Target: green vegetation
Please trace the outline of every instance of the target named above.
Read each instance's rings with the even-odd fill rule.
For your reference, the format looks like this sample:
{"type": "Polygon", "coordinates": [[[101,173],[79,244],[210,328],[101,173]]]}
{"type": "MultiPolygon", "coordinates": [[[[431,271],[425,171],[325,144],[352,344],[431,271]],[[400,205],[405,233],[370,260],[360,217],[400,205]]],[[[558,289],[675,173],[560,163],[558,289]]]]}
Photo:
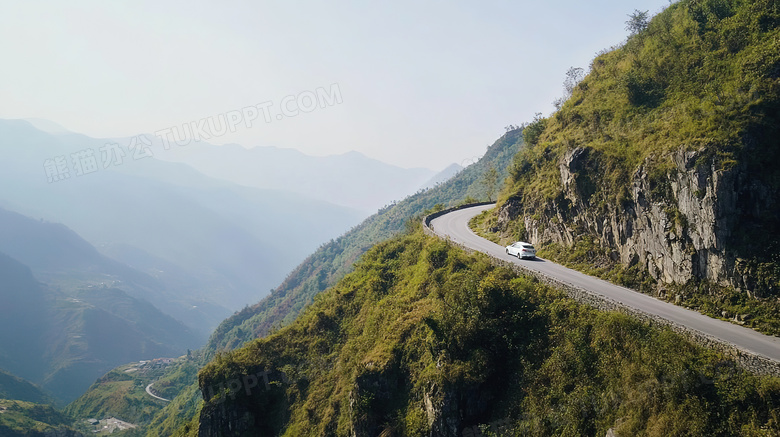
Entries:
{"type": "MultiPolygon", "coordinates": [[[[450,181],[385,208],[342,237],[322,246],[263,301],[230,317],[215,332],[203,354],[213,361],[198,374],[201,394],[191,385],[152,418],[147,435],[196,435],[199,429],[232,429],[236,435],[429,435],[451,425],[457,433],[499,424],[517,435],[603,435],[611,427],[623,435],[774,435],[780,433],[780,380],[747,374],[720,354],[694,345],[668,330],[655,328],[617,313],[605,313],[577,304],[544,285],[494,265],[481,255],[468,255],[415,230],[422,212],[491,197],[494,178],[484,176],[493,168],[509,181],[499,195],[499,203],[513,202],[522,218],[500,225],[497,216],[488,214],[474,221],[497,242],[526,236],[523,215],[545,226],[564,225],[578,232],[572,246],[543,245],[540,254],[644,291],[658,286],[637,262],[620,265],[608,246],[572,218],[585,210],[595,219],[626,214],[632,201],[632,182],[639,174],[648,181],[647,202],[660,203],[676,236],[683,235],[691,224],[676,203],[674,155],[682,151],[697,151],[693,168],[718,172],[737,170],[752,176],[760,190],[739,194],[736,231],[728,242],[764,294],[774,298],[780,288],[778,263],[780,204],[764,201],[780,198],[777,138],[780,115],[780,13],[772,0],[683,0],[648,22],[640,10],[631,17],[631,36],[621,48],[598,55],[585,79],[570,87],[570,98],[549,118],[538,116],[522,130],[512,129],[487,151],[485,158],[450,181]],[[560,168],[566,154],[581,149],[570,192],[565,194],[560,168]],[[769,207],[756,212],[758,203],[769,207]]],[[[769,331],[780,318],[769,301],[755,301],[694,282],[664,291],[667,297],[712,314],[729,307],[725,317],[769,331]]],[[[187,372],[167,378],[178,388],[190,378],[187,372]]]]}
{"type": "MultiPolygon", "coordinates": [[[[717,354],[694,346],[669,331],[652,328],[616,313],[602,313],[577,305],[533,281],[493,267],[480,257],[467,257],[441,243],[413,235],[383,243],[361,258],[354,272],[314,300],[296,322],[289,322],[309,301],[285,285],[267,302],[286,318],[265,314],[259,331],[257,311],[248,308],[235,322],[249,321],[240,332],[227,323],[235,341],[220,344],[234,346],[242,336],[274,333],[241,349],[217,356],[200,375],[201,388],[208,399],[200,414],[200,426],[217,428],[232,419],[219,415],[226,411],[244,421],[229,424],[265,433],[289,435],[349,434],[354,428],[369,434],[424,435],[449,420],[448,411],[459,411],[459,428],[506,423],[519,435],[600,434],[613,427],[625,435],[703,434],[708,435],[758,435],[777,432],[778,380],[750,376],[717,354]],[[270,388],[248,392],[230,390],[230,383],[270,369],[270,388]],[[280,304],[293,293],[297,306],[280,304]],[[440,417],[431,426],[427,417],[440,417]]],[[[573,247],[543,246],[541,254],[644,291],[657,286],[639,263],[619,264],[606,244],[572,221],[575,206],[598,218],[625,213],[631,202],[631,182],[640,168],[650,184],[647,201],[661,203],[677,236],[690,226],[675,202],[673,156],[681,150],[698,152],[695,168],[725,171],[736,169],[754,175],[770,198],[778,193],[777,147],[779,85],[778,12],[773,3],[707,0],[678,2],[650,22],[640,10],[632,18],[632,37],[620,48],[597,56],[586,79],[571,87],[571,98],[550,118],[537,117],[522,130],[526,145],[515,157],[498,203],[512,202],[542,227],[563,224],[578,232],[573,247]],[[559,167],[565,154],[579,148],[584,151],[573,173],[578,206],[564,193],[559,167]]],[[[778,211],[770,210],[751,217],[758,193],[740,199],[738,229],[729,245],[745,256],[745,269],[764,272],[763,290],[779,289],[770,252],[780,246],[756,237],[755,231],[779,230],[778,211]]],[[[306,278],[311,297],[350,270],[312,269],[325,263],[306,263],[291,279],[306,278]]],[[[527,232],[523,218],[499,225],[495,214],[475,220],[494,240],[523,239],[527,232]]],[[[774,316],[770,310],[739,321],[759,327],[774,316]]],[[[700,286],[695,298],[704,312],[714,312],[700,286]]],[[[667,295],[685,304],[690,293],[679,291],[667,295]]],[[[332,259],[343,254],[336,250],[317,252],[332,259]]],[[[738,298],[720,304],[743,305],[738,298]]],[[[212,339],[231,338],[226,331],[212,339]]]]}
{"type": "MultiPolygon", "coordinates": [[[[531,220],[540,236],[551,226],[566,227],[574,238],[570,245],[536,240],[540,255],[580,270],[692,307],[712,316],[727,319],[776,335],[780,333],[780,226],[780,181],[780,149],[777,141],[780,129],[780,10],[774,1],[702,0],[677,2],[648,22],[646,12],[634,11],[627,23],[631,35],[621,47],[600,53],[592,62],[589,74],[571,90],[571,96],[552,117],[544,118],[539,114],[524,130],[526,146],[515,157],[506,186],[499,197],[499,205],[511,204],[517,217],[499,224],[496,212],[474,220],[473,227],[498,244],[528,238],[525,219],[531,220]],[[734,272],[727,272],[740,284],[741,290],[708,283],[694,271],[689,283],[656,284],[642,262],[632,259],[623,265],[599,232],[601,224],[635,214],[638,203],[660,204],[670,224],[670,238],[682,239],[687,255],[696,256],[696,250],[688,238],[692,219],[681,212],[675,179],[679,164],[674,157],[685,151],[696,152],[695,161],[683,163],[704,178],[724,177],[727,171],[743,182],[734,193],[713,193],[723,197],[736,196],[736,207],[716,214],[729,214],[731,226],[717,245],[727,259],[736,259],[734,272]],[[563,184],[561,168],[575,150],[581,153],[570,171],[574,178],[563,184]],[[649,189],[634,199],[637,182],[646,180],[649,189]]],[[[703,190],[693,193],[699,201],[709,202],[703,190]]],[[[616,241],[621,231],[614,230],[616,241]]]]}
{"type": "Polygon", "coordinates": [[[289,324],[306,305],[310,304],[316,295],[335,283],[352,269],[352,265],[369,248],[379,242],[405,231],[409,221],[419,219],[425,211],[438,207],[447,207],[469,202],[484,201],[492,196],[496,181],[503,181],[508,175],[508,166],[522,143],[522,129],[516,128],[510,130],[489,147],[484,156],[476,163],[469,166],[450,180],[431,189],[423,191],[382,209],[359,225],[337,239],[323,245],[290,274],[282,284],[260,303],[246,308],[223,322],[215,331],[205,349],[209,353],[222,350],[230,350],[250,340],[264,335],[276,328],[289,324]],[[492,174],[486,179],[485,174],[492,174]]]}
{"type": "Polygon", "coordinates": [[[185,435],[191,432],[196,432],[197,428],[197,422],[202,404],[202,398],[197,383],[197,376],[193,381],[175,398],[157,414],[147,428],[147,436],[169,436],[173,437],[185,435]]]}
{"type": "Polygon", "coordinates": [[[170,400],[195,382],[199,367],[194,359],[183,357],[169,363],[159,360],[132,363],[114,369],[96,381],[87,392],[67,406],[64,413],[78,421],[91,418],[100,419],[114,417],[139,426],[138,433],[153,420],[156,415],[167,406],[166,402],[151,397],[146,391],[147,385],[153,384],[154,394],[170,400]]]}
{"type": "Polygon", "coordinates": [[[33,384],[4,371],[0,370],[0,436],[7,437],[26,436],[44,436],[46,432],[52,432],[56,431],[62,433],[56,435],[71,436],[81,435],[76,433],[68,426],[70,422],[68,417],[59,413],[50,405],[54,403],[52,398],[41,389],[33,384]]]}
{"type": "MultiPolygon", "coordinates": [[[[471,255],[417,231],[378,245],[364,255],[353,272],[318,297],[292,324],[237,350],[218,355],[199,375],[201,389],[208,399],[200,413],[199,425],[211,430],[233,426],[233,435],[351,435],[354,429],[360,434],[414,436],[434,434],[446,424],[456,427],[458,436],[466,429],[500,423],[515,435],[603,435],[612,427],[622,435],[765,435],[780,432],[780,379],[751,376],[717,353],[695,346],[667,329],[654,328],[618,313],[602,312],[578,304],[545,285],[493,264],[484,255],[471,255]],[[269,385],[248,383],[248,375],[267,374],[269,385]]],[[[189,435],[196,435],[191,423],[189,435]]]]}
{"type": "Polygon", "coordinates": [[[40,388],[33,384],[21,378],[15,376],[0,369],[0,399],[13,400],[19,400],[32,403],[45,404],[53,404],[53,399],[40,388]]]}
{"type": "Polygon", "coordinates": [[[198,345],[196,336],[179,322],[159,311],[147,302],[132,297],[119,289],[103,287],[87,288],[66,293],[37,282],[28,267],[0,253],[0,309],[15,309],[4,313],[0,319],[0,368],[38,384],[53,396],[60,406],[76,398],[98,378],[114,366],[145,357],[177,356],[184,353],[186,345],[198,345]]]}
{"type": "MultiPolygon", "coordinates": [[[[573,89],[571,98],[549,119],[538,117],[525,131],[527,146],[516,158],[511,173],[511,182],[504,192],[504,197],[521,197],[528,206],[543,208],[546,202],[560,194],[559,177],[548,178],[549,169],[556,170],[563,153],[576,147],[588,148],[599,160],[599,202],[621,200],[627,183],[640,164],[649,162],[652,170],[663,172],[670,167],[670,153],[680,148],[711,150],[715,165],[722,169],[743,161],[766,170],[759,176],[774,179],[777,172],[766,164],[767,156],[776,157],[777,110],[780,99],[780,47],[778,43],[780,12],[771,0],[747,2],[722,0],[681,1],[670,6],[629,39],[623,47],[601,54],[593,60],[589,75],[573,89]],[[556,187],[546,187],[551,180],[556,187]]],[[[780,180],[765,180],[776,188],[780,180]]]]}
{"type": "Polygon", "coordinates": [[[514,127],[488,148],[484,157],[458,174],[450,180],[435,187],[418,193],[383,209],[341,237],[322,246],[296,269],[288,277],[271,295],[256,305],[246,308],[223,322],[213,334],[209,343],[201,350],[192,354],[195,358],[184,374],[178,366],[165,369],[154,386],[162,396],[173,400],[170,404],[160,406],[140,392],[140,381],[124,392],[129,400],[122,401],[123,395],[113,396],[111,384],[119,384],[123,379],[115,381],[113,375],[121,374],[123,366],[109,373],[102,383],[97,383],[78,400],[67,408],[76,417],[87,417],[95,411],[122,418],[132,405],[145,405],[155,415],[150,419],[145,413],[138,420],[148,436],[178,435],[186,429],[197,430],[197,415],[202,405],[202,400],[195,376],[190,371],[201,366],[221,351],[233,349],[255,338],[263,336],[292,322],[303,308],[310,304],[316,295],[335,283],[353,268],[353,264],[373,244],[405,231],[419,221],[426,210],[436,210],[449,206],[486,200],[490,186],[485,184],[484,174],[493,168],[496,182],[506,178],[508,165],[522,143],[521,129],[514,127]],[[169,381],[177,381],[168,389],[165,382],[169,381]]]}
{"type": "Polygon", "coordinates": [[[42,437],[51,436],[76,437],[82,435],[69,426],[70,420],[65,416],[55,410],[50,406],[21,401],[0,399],[0,436],[7,437],[42,437]]]}
{"type": "Polygon", "coordinates": [[[197,385],[197,372],[205,363],[201,354],[194,353],[188,358],[182,357],[168,364],[152,361],[142,364],[137,362],[118,367],[101,378],[83,395],[67,407],[64,412],[79,424],[89,418],[102,418],[115,417],[138,426],[136,429],[123,431],[118,434],[126,437],[147,435],[152,436],[173,436],[179,428],[197,416],[201,405],[201,397],[197,385]],[[145,390],[151,382],[154,394],[172,401],[168,403],[155,399],[148,395],[145,390]]]}

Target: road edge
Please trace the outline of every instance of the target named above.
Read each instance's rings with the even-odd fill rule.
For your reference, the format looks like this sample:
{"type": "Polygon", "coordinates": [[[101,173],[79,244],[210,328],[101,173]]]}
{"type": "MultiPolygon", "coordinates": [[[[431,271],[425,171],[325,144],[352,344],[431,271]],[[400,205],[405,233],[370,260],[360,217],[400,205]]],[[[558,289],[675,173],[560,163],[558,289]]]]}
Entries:
{"type": "Polygon", "coordinates": [[[157,395],[152,392],[152,387],[153,383],[149,383],[151,384],[148,384],[145,390],[149,395],[158,400],[164,401],[167,402],[171,402],[171,400],[163,398],[157,395]]]}
{"type": "Polygon", "coordinates": [[[780,377],[780,363],[762,355],[745,350],[723,340],[714,337],[697,330],[663,318],[659,316],[649,314],[637,309],[562,281],[539,272],[528,269],[519,264],[511,263],[476,250],[452,240],[446,236],[436,233],[431,225],[431,221],[448,213],[462,209],[493,204],[497,202],[479,202],[445,209],[426,216],[422,219],[423,233],[441,239],[464,250],[469,253],[478,252],[490,259],[494,264],[509,268],[519,274],[533,277],[541,282],[565,292],[569,297],[578,302],[595,308],[601,311],[616,311],[638,319],[653,326],[662,328],[667,327],[701,346],[717,350],[732,359],[745,369],[756,374],[780,377]]]}

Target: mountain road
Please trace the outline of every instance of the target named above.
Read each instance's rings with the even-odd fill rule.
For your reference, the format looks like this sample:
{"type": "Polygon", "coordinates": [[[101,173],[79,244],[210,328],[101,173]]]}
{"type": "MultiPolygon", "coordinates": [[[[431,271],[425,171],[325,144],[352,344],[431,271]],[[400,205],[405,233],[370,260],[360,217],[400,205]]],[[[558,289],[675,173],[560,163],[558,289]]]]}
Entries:
{"type": "Polygon", "coordinates": [[[738,349],[762,356],[776,362],[780,362],[780,338],[766,335],[745,327],[709,317],[702,314],[608,282],[582,273],[544,259],[522,260],[505,253],[505,248],[475,234],[468,226],[469,220],[480,213],[495,207],[495,205],[483,205],[453,211],[431,220],[430,227],[436,235],[472,249],[505,261],[520,264],[524,268],[587,292],[597,297],[605,298],[652,316],[658,317],[708,336],[718,341],[730,344],[738,349]]]}

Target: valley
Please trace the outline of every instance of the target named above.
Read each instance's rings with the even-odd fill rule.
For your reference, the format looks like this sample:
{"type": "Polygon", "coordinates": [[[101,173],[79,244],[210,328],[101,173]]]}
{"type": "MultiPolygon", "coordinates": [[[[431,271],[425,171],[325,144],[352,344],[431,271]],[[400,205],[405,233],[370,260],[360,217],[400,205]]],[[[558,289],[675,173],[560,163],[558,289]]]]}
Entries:
{"type": "Polygon", "coordinates": [[[636,5],[564,3],[449,5],[389,5],[252,3],[223,6],[197,2],[174,11],[166,2],[89,6],[79,0],[66,6],[0,5],[0,36],[9,42],[0,82],[4,98],[0,110],[0,437],[140,437],[317,436],[380,437],[573,436],[780,436],[780,168],[780,10],[774,0],[637,0],[636,5]],[[562,97],[549,80],[565,70],[562,97]],[[317,99],[330,83],[327,103],[317,99]]]}

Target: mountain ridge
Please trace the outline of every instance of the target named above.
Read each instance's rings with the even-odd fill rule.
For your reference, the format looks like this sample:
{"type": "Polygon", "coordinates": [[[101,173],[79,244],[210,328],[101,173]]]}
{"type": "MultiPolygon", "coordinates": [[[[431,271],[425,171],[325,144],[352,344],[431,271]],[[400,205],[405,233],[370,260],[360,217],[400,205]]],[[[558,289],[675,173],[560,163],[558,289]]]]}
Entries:
{"type": "MultiPolygon", "coordinates": [[[[204,405],[196,419],[179,431],[187,435],[240,435],[254,432],[300,435],[468,435],[501,425],[515,433],[535,435],[575,434],[672,435],[690,432],[701,435],[776,432],[778,379],[748,375],[719,353],[693,345],[676,335],[623,316],[591,310],[567,300],[538,282],[486,267],[484,257],[466,255],[443,242],[427,240],[410,228],[407,234],[377,245],[363,255],[353,271],[318,296],[292,323],[271,330],[269,335],[217,356],[201,371],[199,382],[204,405]],[[263,374],[273,382],[267,389],[248,390],[249,377],[263,374]],[[711,377],[714,367],[733,367],[734,374],[711,377]]],[[[483,219],[484,229],[507,241],[539,236],[560,245],[544,247],[553,256],[573,255],[617,261],[623,254],[600,251],[633,236],[683,248],[677,254],[707,258],[719,248],[696,247],[694,226],[710,226],[705,216],[688,216],[676,190],[692,204],[711,197],[710,182],[739,164],[743,147],[775,158],[780,55],[777,46],[778,9],[769,1],[682,1],[670,6],[620,48],[596,57],[592,74],[580,83],[558,113],[524,126],[525,143],[511,169],[498,214],[483,219]],[[681,144],[685,152],[698,152],[674,161],[681,144]]],[[[755,157],[745,162],[764,170],[753,197],[745,195],[742,202],[768,214],[741,211],[763,230],[776,230],[777,171],[755,157]]],[[[659,248],[634,241],[643,253],[612,273],[644,285],[655,286],[642,272],[659,248]]],[[[313,290],[328,278],[312,263],[305,267],[313,290]]],[[[752,241],[754,246],[771,247],[772,235],[752,241]]],[[[773,271],[766,271],[766,290],[774,292],[773,271]]],[[[757,261],[775,267],[771,258],[757,261]]]]}
{"type": "Polygon", "coordinates": [[[149,296],[148,299],[174,316],[202,329],[210,329],[230,312],[260,298],[283,279],[283,271],[292,267],[322,240],[341,232],[361,216],[358,212],[285,192],[264,191],[210,178],[183,164],[156,161],[154,156],[137,159],[128,151],[121,164],[101,168],[101,149],[107,141],[74,134],[55,136],[36,130],[28,122],[1,120],[0,125],[0,143],[4,156],[0,166],[0,205],[26,215],[63,223],[99,249],[122,247],[121,253],[133,252],[136,259],[146,253],[152,255],[141,264],[154,265],[156,258],[177,266],[176,274],[170,276],[161,268],[151,268],[143,272],[162,281],[173,296],[166,303],[149,296]],[[60,155],[70,164],[70,154],[91,149],[99,161],[97,171],[79,176],[74,173],[69,179],[47,183],[43,163],[60,155]],[[193,305],[205,309],[209,325],[205,326],[188,315],[193,305]],[[290,225],[300,226],[296,231],[289,230],[290,225]],[[202,235],[201,239],[189,238],[193,234],[202,235]]]}
{"type": "Polygon", "coordinates": [[[630,38],[622,48],[595,57],[590,74],[574,88],[571,98],[551,118],[537,118],[526,130],[528,147],[517,157],[496,213],[483,219],[480,230],[496,242],[527,240],[541,247],[540,255],[702,311],[711,316],[733,320],[775,335],[780,332],[775,296],[780,292],[780,201],[780,173],[774,164],[780,155],[777,139],[780,122],[780,55],[777,49],[780,15],[773,3],[761,0],[749,4],[735,1],[677,2],[651,20],[646,29],[630,38]]]}
{"type": "Polygon", "coordinates": [[[167,355],[179,355],[202,344],[205,338],[137,296],[146,296],[159,285],[155,280],[103,256],[71,230],[60,224],[36,221],[8,211],[0,210],[0,336],[0,367],[36,383],[52,393],[59,402],[69,401],[87,388],[92,381],[110,369],[127,361],[167,355]],[[18,256],[35,267],[30,267],[9,255],[18,256]],[[49,283],[37,282],[39,274],[49,283]]]}
{"type": "Polygon", "coordinates": [[[249,187],[272,189],[283,189],[313,197],[321,200],[371,213],[390,202],[400,199],[413,192],[434,174],[432,170],[421,168],[404,169],[369,157],[355,150],[335,155],[315,156],[306,154],[295,149],[286,149],[267,146],[244,148],[240,145],[216,146],[205,143],[193,143],[187,146],[166,151],[161,157],[166,160],[185,163],[207,175],[249,187]]]}
{"type": "MultiPolygon", "coordinates": [[[[448,181],[428,190],[423,190],[396,203],[387,206],[337,239],[324,244],[289,274],[285,281],[268,296],[256,304],[245,308],[223,321],[214,332],[208,343],[198,353],[200,357],[199,365],[203,366],[217,355],[236,348],[256,338],[265,336],[290,323],[322,292],[352,270],[352,264],[376,243],[404,232],[425,210],[456,204],[475,197],[485,198],[487,194],[483,175],[491,168],[497,168],[496,180],[506,176],[512,157],[522,145],[522,134],[520,130],[513,130],[504,134],[490,146],[483,157],[448,181]]],[[[189,385],[173,398],[172,403],[158,410],[147,429],[147,436],[176,434],[181,426],[197,429],[196,414],[203,402],[194,377],[189,385]]],[[[92,404],[100,399],[101,387],[95,387],[85,394],[81,399],[92,399],[92,404]]],[[[87,412],[74,407],[70,411],[74,414],[86,417],[87,412]]]]}
{"type": "Polygon", "coordinates": [[[293,323],[268,336],[215,358],[199,373],[199,384],[204,403],[194,422],[179,429],[180,435],[342,435],[463,436],[485,431],[526,435],[604,435],[610,430],[621,435],[674,435],[694,430],[703,435],[776,431],[776,397],[780,392],[780,379],[750,375],[720,354],[692,345],[681,336],[613,312],[601,312],[567,299],[559,291],[494,264],[483,254],[469,254],[437,238],[424,236],[418,226],[415,230],[376,245],[364,255],[353,271],[323,293],[293,323]]]}

